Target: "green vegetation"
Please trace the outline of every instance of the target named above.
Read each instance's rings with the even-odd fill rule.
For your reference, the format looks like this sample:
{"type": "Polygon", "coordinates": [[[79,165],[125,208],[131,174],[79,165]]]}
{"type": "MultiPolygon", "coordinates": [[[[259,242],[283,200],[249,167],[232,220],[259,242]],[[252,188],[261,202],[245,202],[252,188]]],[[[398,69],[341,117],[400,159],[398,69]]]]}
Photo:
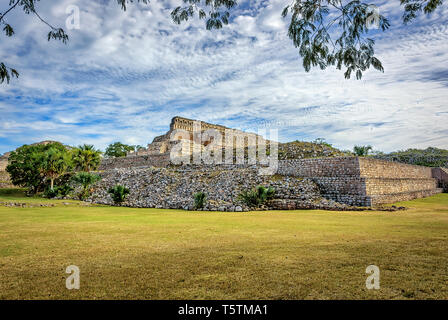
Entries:
{"type": "Polygon", "coordinates": [[[56,147],[51,147],[45,151],[41,153],[37,153],[33,155],[36,160],[35,165],[38,167],[41,174],[45,179],[50,181],[50,189],[54,189],[54,180],[58,178],[72,169],[72,159],[71,155],[68,150],[64,149],[54,148],[56,147]]]}
{"type": "MultiPolygon", "coordinates": [[[[53,162],[55,166],[58,159],[67,159],[66,155],[67,151],[66,147],[59,143],[48,143],[50,144],[25,145],[13,151],[10,155],[6,170],[10,175],[11,180],[14,185],[27,188],[28,194],[35,194],[44,190],[49,181],[45,178],[52,176],[51,180],[60,175],[58,174],[53,175],[51,171],[51,164],[53,162]]],[[[68,166],[63,165],[68,168],[68,166]]]]}
{"type": "Polygon", "coordinates": [[[260,207],[263,204],[268,200],[272,199],[275,193],[275,189],[272,187],[267,188],[263,186],[258,186],[252,190],[245,190],[240,193],[238,197],[238,201],[239,200],[248,206],[252,208],[260,207]]]}
{"type": "Polygon", "coordinates": [[[203,192],[199,192],[195,194],[194,195],[194,208],[197,209],[203,208],[206,202],[206,194],[203,192]]]}
{"type": "Polygon", "coordinates": [[[82,189],[78,196],[80,200],[85,200],[89,195],[90,194],[89,189],[90,186],[101,179],[102,178],[98,175],[89,173],[90,172],[80,172],[78,173],[72,177],[72,181],[82,186],[82,189]]]}
{"type": "MultiPolygon", "coordinates": [[[[0,207],[0,295],[0,299],[447,299],[448,253],[448,194],[441,194],[433,197],[397,204],[406,206],[410,210],[393,212],[332,212],[316,210],[253,212],[194,212],[175,210],[94,206],[90,207],[70,206],[23,208],[0,207]],[[67,265],[77,265],[81,271],[81,290],[66,290],[65,285],[67,265]],[[381,290],[365,289],[366,266],[376,264],[380,269],[381,290]]],[[[11,196],[0,193],[0,201],[11,196]]],[[[52,200],[56,205],[66,201],[52,200]]]]}
{"type": "Polygon", "coordinates": [[[116,142],[111,144],[107,147],[107,148],[105,152],[105,156],[114,158],[126,156],[127,152],[134,151],[136,147],[131,145],[127,145],[120,142],[116,142]]]}
{"type": "Polygon", "coordinates": [[[65,184],[61,186],[56,186],[52,189],[49,187],[45,190],[43,196],[50,199],[58,197],[64,197],[68,195],[73,189],[72,187],[66,184],[65,184]]]}
{"type": "Polygon", "coordinates": [[[84,145],[78,147],[73,150],[73,160],[74,164],[78,170],[86,172],[97,170],[100,164],[101,158],[101,151],[95,149],[93,145],[88,145],[84,144],[84,145]]]}
{"type": "Polygon", "coordinates": [[[448,150],[430,147],[426,149],[410,149],[399,151],[394,152],[387,154],[380,154],[374,157],[381,159],[387,160],[396,161],[409,164],[420,165],[434,167],[448,167],[448,150]]]}
{"type": "Polygon", "coordinates": [[[96,170],[100,163],[100,156],[101,152],[90,145],[84,145],[77,148],[69,148],[57,142],[53,142],[46,144],[24,145],[11,153],[6,170],[9,174],[14,185],[27,188],[29,195],[33,195],[38,193],[44,191],[44,196],[51,198],[61,195],[67,195],[70,190],[68,184],[73,174],[74,169],[85,171],[96,170]],[[55,191],[55,183],[57,187],[55,191]]]}
{"type": "Polygon", "coordinates": [[[328,147],[329,148],[333,148],[332,144],[328,143],[325,138],[316,138],[312,143],[319,145],[323,145],[328,147]]]}
{"type": "Polygon", "coordinates": [[[368,156],[370,151],[374,148],[373,147],[369,145],[365,146],[354,146],[353,151],[355,154],[356,155],[361,157],[368,156]]]}
{"type": "Polygon", "coordinates": [[[129,195],[130,191],[128,188],[118,184],[113,187],[111,187],[108,191],[111,195],[114,202],[114,203],[119,204],[125,201],[126,197],[129,195]]]}
{"type": "Polygon", "coordinates": [[[346,156],[347,153],[337,149],[327,142],[322,138],[318,138],[312,142],[300,141],[298,140],[286,143],[278,143],[278,156],[280,160],[291,159],[313,158],[324,157],[335,157],[346,156]]]}

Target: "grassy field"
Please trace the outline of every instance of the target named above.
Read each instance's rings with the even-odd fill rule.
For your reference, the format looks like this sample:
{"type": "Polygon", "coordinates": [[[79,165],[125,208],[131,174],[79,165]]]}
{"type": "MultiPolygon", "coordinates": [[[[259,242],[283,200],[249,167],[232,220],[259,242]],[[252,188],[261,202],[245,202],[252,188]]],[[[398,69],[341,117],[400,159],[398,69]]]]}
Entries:
{"type": "MultiPolygon", "coordinates": [[[[80,207],[75,200],[69,205],[53,207],[16,208],[0,207],[0,299],[248,299],[448,299],[448,193],[429,198],[400,203],[411,209],[397,212],[367,212],[288,211],[237,213],[222,213],[188,212],[177,210],[141,209],[96,206],[80,207]],[[68,291],[65,286],[67,265],[77,265],[81,272],[81,289],[68,291]],[[380,290],[366,290],[366,267],[373,264],[380,268],[380,290]]],[[[0,194],[0,201],[23,201],[20,193],[0,194]]],[[[38,202],[44,200],[35,198],[25,201],[38,202]]]]}

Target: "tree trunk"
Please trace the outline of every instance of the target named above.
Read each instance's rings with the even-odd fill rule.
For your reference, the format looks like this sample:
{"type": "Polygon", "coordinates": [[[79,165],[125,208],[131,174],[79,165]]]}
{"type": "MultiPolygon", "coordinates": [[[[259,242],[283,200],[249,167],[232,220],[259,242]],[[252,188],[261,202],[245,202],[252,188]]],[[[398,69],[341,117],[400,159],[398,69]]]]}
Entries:
{"type": "Polygon", "coordinates": [[[51,183],[51,190],[55,189],[53,188],[54,184],[54,179],[52,178],[50,179],[51,183]]]}

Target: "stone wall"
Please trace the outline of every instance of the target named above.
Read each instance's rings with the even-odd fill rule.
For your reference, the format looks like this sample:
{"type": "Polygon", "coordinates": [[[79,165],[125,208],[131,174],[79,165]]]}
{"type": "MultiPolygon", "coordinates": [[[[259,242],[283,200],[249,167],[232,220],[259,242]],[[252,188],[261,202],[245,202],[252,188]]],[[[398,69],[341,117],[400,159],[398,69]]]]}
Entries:
{"type": "Polygon", "coordinates": [[[302,208],[343,208],[345,207],[321,198],[318,186],[311,179],[285,176],[266,176],[258,175],[258,166],[201,166],[189,165],[185,166],[162,168],[153,168],[116,169],[101,172],[102,180],[95,185],[90,201],[103,204],[113,204],[111,197],[107,192],[109,188],[117,184],[123,185],[129,188],[131,192],[124,205],[135,207],[145,207],[183,209],[192,209],[194,204],[193,195],[198,192],[204,192],[207,196],[207,203],[206,210],[217,211],[244,211],[249,209],[237,199],[241,191],[251,189],[259,185],[275,187],[275,208],[282,207],[284,200],[293,201],[302,208]]]}
{"type": "MultiPolygon", "coordinates": [[[[439,187],[437,177],[433,178],[434,171],[427,167],[418,166],[367,158],[348,157],[331,158],[280,160],[277,175],[283,179],[287,177],[309,178],[319,187],[322,197],[352,206],[369,206],[412,199],[435,194],[443,191],[439,187]]],[[[100,170],[109,170],[115,168],[156,167],[170,168],[168,155],[154,155],[150,156],[138,156],[105,160],[101,164],[100,170]]],[[[242,175],[248,172],[239,170],[253,168],[257,166],[243,165],[200,166],[188,165],[177,168],[178,172],[200,172],[213,170],[217,172],[222,171],[229,172],[233,170],[242,175]]],[[[195,191],[195,182],[189,186],[195,191]]],[[[444,170],[440,175],[448,175],[444,170]]]]}
{"type": "Polygon", "coordinates": [[[439,184],[439,186],[438,187],[443,189],[445,191],[443,192],[448,192],[448,168],[432,168],[432,176],[438,180],[439,184]]]}
{"type": "Polygon", "coordinates": [[[8,164],[9,153],[10,155],[9,151],[8,153],[3,154],[5,155],[0,156],[0,171],[5,171],[6,169],[6,167],[8,164]]]}
{"type": "Polygon", "coordinates": [[[12,188],[15,186],[11,183],[9,174],[5,171],[0,171],[0,188],[12,188]]]}
{"type": "Polygon", "coordinates": [[[402,163],[363,157],[358,157],[360,158],[356,158],[359,164],[359,168],[361,176],[375,178],[373,177],[390,178],[418,178],[416,179],[432,178],[432,171],[430,167],[406,164],[402,163]]]}
{"type": "Polygon", "coordinates": [[[352,176],[357,178],[359,175],[359,163],[356,157],[336,157],[334,158],[325,158],[303,159],[281,160],[279,162],[278,174],[285,175],[289,175],[307,177],[342,177],[340,176],[348,177],[352,176]]]}
{"type": "Polygon", "coordinates": [[[439,187],[437,178],[433,177],[431,168],[368,158],[348,157],[330,158],[280,161],[278,173],[284,175],[290,175],[310,178],[319,186],[324,197],[347,204],[361,206],[367,206],[413,199],[438,193],[442,191],[439,187]]]}
{"type": "Polygon", "coordinates": [[[159,154],[161,155],[148,155],[130,156],[117,158],[103,159],[101,162],[99,169],[100,171],[109,170],[117,168],[125,168],[144,167],[148,167],[152,166],[157,167],[165,167],[169,165],[170,161],[169,155],[159,154]]]}

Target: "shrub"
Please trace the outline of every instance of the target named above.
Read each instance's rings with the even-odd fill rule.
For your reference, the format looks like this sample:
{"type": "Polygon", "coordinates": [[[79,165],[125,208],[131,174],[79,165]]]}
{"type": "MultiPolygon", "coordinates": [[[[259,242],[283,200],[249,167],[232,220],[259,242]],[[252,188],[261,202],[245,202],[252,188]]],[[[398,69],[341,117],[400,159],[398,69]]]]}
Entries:
{"type": "Polygon", "coordinates": [[[100,180],[102,178],[98,175],[85,172],[78,172],[77,174],[72,177],[72,181],[82,186],[82,190],[79,194],[78,196],[80,200],[85,200],[89,195],[89,186],[100,180]]]}
{"type": "Polygon", "coordinates": [[[49,198],[51,199],[57,197],[59,195],[57,186],[52,189],[49,185],[44,191],[43,195],[45,198],[49,198]]]}
{"type": "Polygon", "coordinates": [[[203,208],[205,204],[206,200],[206,194],[203,192],[199,192],[195,194],[194,195],[194,208],[196,209],[203,208]]]}
{"type": "Polygon", "coordinates": [[[47,198],[65,197],[66,196],[73,190],[73,188],[66,184],[65,184],[61,186],[54,186],[53,190],[49,185],[45,190],[43,196],[47,198]]]}
{"type": "Polygon", "coordinates": [[[128,195],[129,195],[130,191],[129,189],[121,185],[118,185],[118,184],[113,187],[111,187],[108,191],[111,195],[113,200],[115,204],[121,203],[125,200],[128,195]]]}
{"type": "Polygon", "coordinates": [[[372,149],[373,149],[372,146],[368,145],[366,146],[354,146],[353,152],[358,156],[362,157],[367,156],[372,149]]]}
{"type": "Polygon", "coordinates": [[[64,185],[56,187],[58,192],[60,196],[64,197],[68,195],[73,189],[70,185],[66,184],[64,184],[64,185]]]}
{"type": "Polygon", "coordinates": [[[247,206],[252,207],[258,207],[263,204],[268,200],[272,199],[273,198],[275,193],[275,189],[272,187],[267,188],[263,186],[258,186],[252,190],[246,190],[240,193],[238,197],[238,201],[239,200],[247,205],[247,206]]]}

